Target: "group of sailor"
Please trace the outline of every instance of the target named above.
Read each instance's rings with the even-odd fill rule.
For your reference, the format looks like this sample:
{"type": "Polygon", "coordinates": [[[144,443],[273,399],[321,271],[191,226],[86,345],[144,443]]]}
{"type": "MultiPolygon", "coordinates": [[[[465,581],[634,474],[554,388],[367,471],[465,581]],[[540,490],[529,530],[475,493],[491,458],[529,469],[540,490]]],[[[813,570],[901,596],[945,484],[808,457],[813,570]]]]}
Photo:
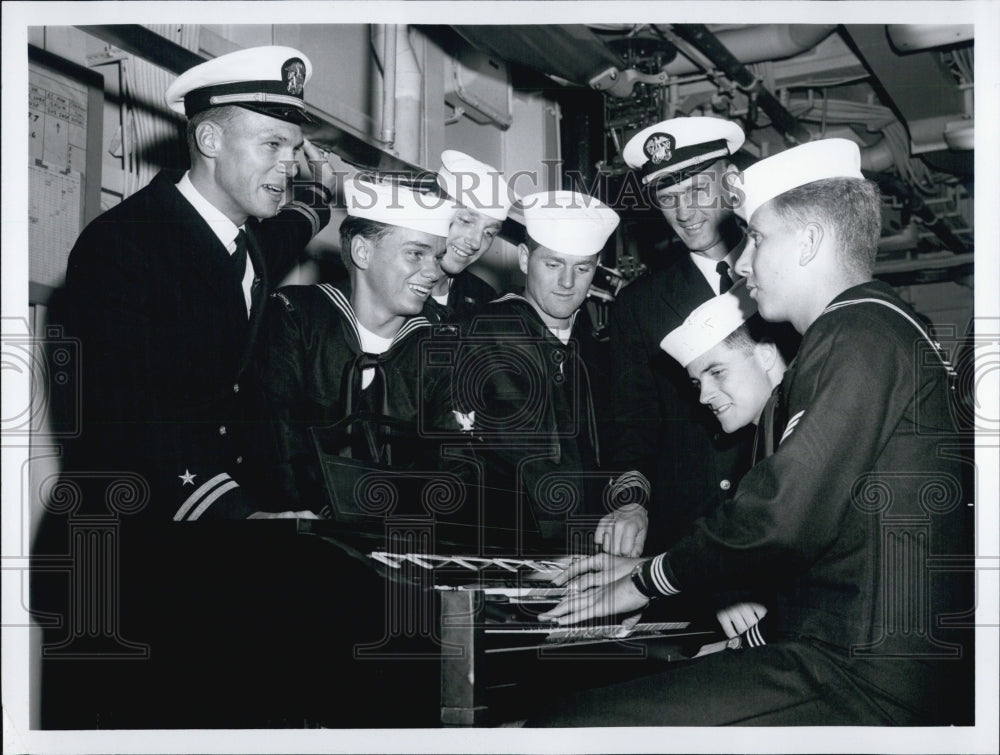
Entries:
{"type": "Polygon", "coordinates": [[[66,471],[127,470],[142,479],[148,502],[139,515],[158,522],[332,515],[313,435],[356,411],[406,422],[421,439],[443,435],[469,444],[489,488],[526,501],[541,520],[566,509],[555,481],[570,481],[602,552],[576,561],[558,579],[576,591],[542,618],[565,624],[642,610],[651,600],[711,600],[729,637],[769,621],[757,647],[713,656],[563,701],[532,723],[562,725],[961,723],[970,712],[966,662],[926,654],[926,638],[960,647],[969,639],[926,618],[967,609],[953,575],[930,573],[926,558],[967,553],[964,502],[927,509],[923,485],[963,478],[959,459],[938,449],[950,439],[948,364],[917,359],[912,344],[929,340],[904,301],[872,276],[880,227],[880,194],[861,172],[859,148],[849,139],[824,139],[796,146],[741,170],[733,163],[746,138],[738,124],[716,118],[680,116],[634,134],[622,152],[687,252],[625,287],[611,306],[610,339],[599,342],[585,306],[590,286],[621,220],[612,206],[579,192],[552,190],[520,196],[497,169],[459,151],[442,152],[437,192],[360,173],[343,181],[340,251],[347,280],[277,288],[330,215],[332,169],[301,133],[311,119],[302,98],[313,64],[292,47],[265,47],[224,55],[181,74],[165,94],[170,107],[188,117],[189,171],[167,172],[86,227],[70,255],[65,288],[68,334],[80,340],[83,431],[66,456],[66,471]],[[501,233],[514,242],[525,288],[501,295],[471,270],[501,233]],[[923,521],[916,570],[894,561],[885,533],[915,519],[923,521]],[[904,614],[922,626],[901,627],[892,601],[919,593],[928,610],[904,614]],[[429,344],[451,342],[451,364],[428,361],[429,344]],[[523,218],[523,237],[505,224],[513,207],[523,218]],[[318,172],[296,174],[305,157],[318,172]],[[870,504],[884,488],[888,504],[870,504]]]}

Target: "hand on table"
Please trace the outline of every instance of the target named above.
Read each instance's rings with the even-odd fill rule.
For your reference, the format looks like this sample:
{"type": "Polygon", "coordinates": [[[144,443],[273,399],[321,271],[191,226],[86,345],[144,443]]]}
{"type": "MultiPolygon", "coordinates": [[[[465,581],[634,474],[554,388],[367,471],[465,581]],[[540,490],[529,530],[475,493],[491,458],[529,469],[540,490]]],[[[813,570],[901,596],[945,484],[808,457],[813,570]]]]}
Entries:
{"type": "Polygon", "coordinates": [[[595,533],[595,542],[605,553],[636,558],[641,555],[648,526],[648,516],[645,508],[641,504],[632,503],[624,505],[604,516],[599,523],[595,533]]]}
{"type": "Polygon", "coordinates": [[[732,605],[717,612],[717,618],[726,635],[730,638],[738,636],[754,625],[766,615],[767,611],[766,607],[760,604],[747,602],[732,605]]]}

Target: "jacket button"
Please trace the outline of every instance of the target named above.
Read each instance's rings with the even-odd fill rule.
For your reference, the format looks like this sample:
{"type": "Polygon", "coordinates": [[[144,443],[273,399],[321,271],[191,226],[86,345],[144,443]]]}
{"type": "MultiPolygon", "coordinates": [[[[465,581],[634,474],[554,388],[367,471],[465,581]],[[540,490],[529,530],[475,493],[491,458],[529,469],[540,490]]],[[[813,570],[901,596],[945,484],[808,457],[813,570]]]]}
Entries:
{"type": "Polygon", "coordinates": [[[720,488],[725,491],[728,491],[731,487],[731,482],[727,479],[723,479],[720,483],[720,488]]]}
{"type": "Polygon", "coordinates": [[[239,393],[240,389],[240,387],[238,383],[237,383],[233,385],[233,392],[235,393],[239,393]]]}
{"type": "Polygon", "coordinates": [[[227,429],[225,425],[221,425],[220,427],[219,425],[218,431],[219,435],[223,436],[227,434],[227,429]]]}
{"type": "Polygon", "coordinates": [[[243,460],[243,458],[240,454],[240,456],[237,456],[235,460],[236,464],[242,464],[243,460]]]}

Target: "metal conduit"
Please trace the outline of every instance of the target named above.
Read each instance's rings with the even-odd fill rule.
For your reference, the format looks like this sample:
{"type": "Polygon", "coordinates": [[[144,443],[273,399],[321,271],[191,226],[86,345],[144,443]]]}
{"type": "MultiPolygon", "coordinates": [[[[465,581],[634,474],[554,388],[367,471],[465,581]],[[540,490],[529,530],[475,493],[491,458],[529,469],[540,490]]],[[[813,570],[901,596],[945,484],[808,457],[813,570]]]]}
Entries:
{"type": "Polygon", "coordinates": [[[811,141],[811,134],[763,85],[715,36],[704,24],[677,24],[671,28],[680,37],[692,45],[754,99],[756,103],[770,118],[773,126],[790,141],[797,144],[805,143],[811,141]]]}
{"type": "Polygon", "coordinates": [[[387,150],[392,150],[395,139],[395,108],[396,86],[396,64],[397,26],[393,24],[384,25],[382,64],[383,62],[382,121],[380,133],[380,140],[387,150]]]}

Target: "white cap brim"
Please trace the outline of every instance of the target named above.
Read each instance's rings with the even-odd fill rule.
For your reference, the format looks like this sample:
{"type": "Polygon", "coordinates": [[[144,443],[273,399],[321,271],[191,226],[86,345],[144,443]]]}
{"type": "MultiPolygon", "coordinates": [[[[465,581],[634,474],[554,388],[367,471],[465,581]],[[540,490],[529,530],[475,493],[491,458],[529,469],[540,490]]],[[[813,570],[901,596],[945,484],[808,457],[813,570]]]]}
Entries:
{"type": "Polygon", "coordinates": [[[447,237],[456,206],[451,199],[434,194],[425,194],[399,184],[390,182],[374,183],[355,177],[345,179],[344,186],[345,202],[348,215],[368,219],[386,224],[424,232],[436,236],[447,237]]]}
{"type": "Polygon", "coordinates": [[[574,256],[590,256],[601,251],[620,222],[619,214],[595,198],[572,191],[538,192],[523,198],[525,226],[529,236],[540,245],[559,253],[574,256]]]}
{"type": "Polygon", "coordinates": [[[442,166],[438,173],[438,182],[443,190],[462,207],[475,211],[501,222],[507,218],[513,199],[510,187],[500,172],[491,166],[456,150],[445,150],[441,155],[442,166]]]}
{"type": "Polygon", "coordinates": [[[848,178],[863,179],[859,146],[851,140],[840,138],[832,138],[815,141],[800,145],[759,161],[742,172],[734,183],[734,192],[738,198],[742,193],[742,201],[736,201],[735,213],[747,223],[759,207],[783,193],[815,181],[833,178],[848,178]]]}
{"type": "Polygon", "coordinates": [[[756,302],[751,298],[744,279],[738,279],[729,291],[707,301],[694,310],[681,325],[670,332],[660,341],[660,347],[684,367],[720,343],[757,312],[756,302]]]}

